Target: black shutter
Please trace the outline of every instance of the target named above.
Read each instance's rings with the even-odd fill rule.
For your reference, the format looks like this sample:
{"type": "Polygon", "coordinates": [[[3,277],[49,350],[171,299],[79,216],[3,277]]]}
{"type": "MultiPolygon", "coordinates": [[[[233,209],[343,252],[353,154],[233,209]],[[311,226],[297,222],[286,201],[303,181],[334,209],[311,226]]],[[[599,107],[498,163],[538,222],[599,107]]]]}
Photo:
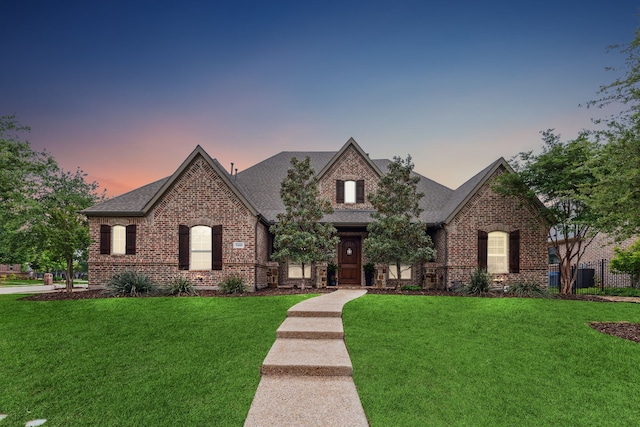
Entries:
{"type": "Polygon", "coordinates": [[[212,270],[222,270],[222,225],[219,225],[212,227],[212,270]]]}
{"type": "Polygon", "coordinates": [[[356,181],[356,203],[364,203],[365,201],[364,180],[360,180],[356,181]]]}
{"type": "Polygon", "coordinates": [[[189,270],[189,234],[190,230],[188,226],[184,225],[179,225],[179,252],[178,256],[179,260],[179,270],[189,270]]]}
{"type": "Polygon", "coordinates": [[[520,235],[519,230],[514,230],[509,235],[509,273],[519,273],[520,271],[520,235]]]}
{"type": "Polygon", "coordinates": [[[100,254],[110,254],[111,242],[111,227],[108,225],[100,225],[100,254]]]}
{"type": "Polygon", "coordinates": [[[482,230],[478,230],[478,267],[485,270],[487,269],[488,259],[488,233],[482,230]]]}
{"type": "Polygon", "coordinates": [[[126,244],[125,253],[129,255],[134,255],[136,252],[136,224],[126,225],[126,244]]]}
{"type": "Polygon", "coordinates": [[[341,180],[337,180],[336,183],[336,203],[344,203],[345,191],[345,182],[341,180]]]}

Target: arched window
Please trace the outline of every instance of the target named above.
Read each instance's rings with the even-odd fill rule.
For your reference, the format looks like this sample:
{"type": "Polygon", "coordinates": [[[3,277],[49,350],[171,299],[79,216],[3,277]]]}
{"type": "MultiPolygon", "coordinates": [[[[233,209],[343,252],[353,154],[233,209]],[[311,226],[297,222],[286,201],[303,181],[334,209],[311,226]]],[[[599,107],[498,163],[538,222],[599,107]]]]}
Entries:
{"type": "Polygon", "coordinates": [[[496,274],[507,273],[509,272],[508,245],[509,237],[508,233],[500,231],[496,231],[488,233],[487,246],[487,270],[489,273],[496,274]]]}
{"type": "Polygon", "coordinates": [[[190,233],[190,243],[191,261],[190,270],[212,270],[212,231],[211,227],[203,226],[196,226],[191,228],[190,233]]]}
{"type": "Polygon", "coordinates": [[[116,225],[112,227],[112,254],[125,254],[126,246],[126,227],[121,225],[116,225]]]}

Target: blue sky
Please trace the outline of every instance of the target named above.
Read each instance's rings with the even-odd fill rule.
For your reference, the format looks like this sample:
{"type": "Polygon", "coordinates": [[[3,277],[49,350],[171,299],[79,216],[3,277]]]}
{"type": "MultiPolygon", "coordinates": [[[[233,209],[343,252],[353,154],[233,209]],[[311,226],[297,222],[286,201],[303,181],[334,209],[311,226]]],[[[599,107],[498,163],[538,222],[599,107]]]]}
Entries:
{"type": "Polygon", "coordinates": [[[20,1],[0,3],[0,36],[5,47],[0,74],[0,116],[16,113],[19,120],[33,129],[27,138],[35,149],[47,148],[65,169],[80,167],[115,195],[171,174],[198,143],[225,166],[233,161],[240,170],[283,150],[338,150],[351,136],[374,158],[412,155],[418,172],[454,189],[494,160],[541,147],[540,131],[551,127],[570,139],[602,112],[577,106],[596,97],[597,89],[617,76],[604,67],[620,65],[623,59],[617,52],[605,53],[608,45],[632,41],[638,22],[639,1],[509,1],[338,1],[253,2],[249,1],[20,1]]]}

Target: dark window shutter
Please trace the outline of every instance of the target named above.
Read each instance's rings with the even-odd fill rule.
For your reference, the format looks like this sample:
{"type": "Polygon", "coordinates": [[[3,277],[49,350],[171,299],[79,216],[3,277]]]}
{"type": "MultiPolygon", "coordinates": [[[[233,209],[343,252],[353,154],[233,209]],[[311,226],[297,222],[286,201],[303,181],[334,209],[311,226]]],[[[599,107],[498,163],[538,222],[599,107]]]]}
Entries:
{"type": "Polygon", "coordinates": [[[520,234],[519,230],[515,230],[509,234],[509,273],[520,273],[520,234]]]}
{"type": "Polygon", "coordinates": [[[345,191],[345,182],[341,180],[337,180],[336,183],[336,203],[344,203],[345,191]]]}
{"type": "Polygon", "coordinates": [[[136,224],[126,225],[126,242],[125,253],[129,255],[134,255],[136,252],[136,224]]]}
{"type": "Polygon", "coordinates": [[[107,225],[100,225],[100,254],[110,254],[111,250],[111,226],[107,225]]]}
{"type": "Polygon", "coordinates": [[[179,270],[189,270],[189,250],[190,252],[189,243],[189,234],[190,230],[188,226],[184,225],[179,225],[179,256],[178,254],[179,261],[179,270]]]}
{"type": "Polygon", "coordinates": [[[478,267],[482,269],[487,269],[488,257],[488,233],[482,230],[478,230],[478,267]]]}
{"type": "Polygon", "coordinates": [[[364,203],[365,201],[364,180],[360,180],[356,181],[356,203],[364,203]]]}
{"type": "Polygon", "coordinates": [[[212,270],[222,270],[222,225],[219,225],[212,227],[212,270]]]}

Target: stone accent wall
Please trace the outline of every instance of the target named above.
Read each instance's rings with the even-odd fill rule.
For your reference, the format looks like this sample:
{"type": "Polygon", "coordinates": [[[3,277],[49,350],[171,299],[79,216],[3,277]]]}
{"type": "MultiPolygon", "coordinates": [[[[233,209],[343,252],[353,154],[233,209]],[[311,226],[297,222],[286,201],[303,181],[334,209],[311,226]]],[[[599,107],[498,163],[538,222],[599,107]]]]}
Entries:
{"type": "MultiPolygon", "coordinates": [[[[113,274],[128,269],[146,272],[156,283],[165,283],[178,276],[186,277],[196,285],[216,286],[231,274],[242,276],[250,289],[254,289],[256,272],[256,253],[259,258],[265,256],[263,252],[256,252],[256,236],[257,219],[228,187],[204,158],[197,156],[145,217],[89,217],[92,242],[89,249],[89,286],[104,286],[113,274]],[[223,252],[222,257],[223,265],[222,270],[200,271],[178,271],[178,228],[180,224],[191,226],[200,225],[222,225],[223,252]],[[136,224],[136,255],[100,255],[99,245],[101,224],[116,225],[136,224]],[[244,248],[234,249],[234,242],[244,242],[244,248]]],[[[267,285],[266,270],[259,269],[259,285],[267,285]]],[[[258,226],[260,238],[264,238],[265,232],[258,226]]]]}
{"type": "Polygon", "coordinates": [[[331,201],[333,208],[341,210],[350,209],[372,209],[371,204],[366,200],[368,194],[377,191],[379,178],[377,174],[370,166],[367,162],[353,147],[349,147],[343,154],[324,175],[318,184],[320,196],[331,201]],[[364,180],[365,203],[338,204],[336,201],[336,180],[364,180]]]}
{"type": "MultiPolygon", "coordinates": [[[[457,281],[468,282],[470,274],[477,268],[478,252],[478,229],[488,232],[497,231],[520,231],[520,273],[496,275],[493,280],[506,284],[512,281],[529,279],[547,285],[547,230],[540,220],[536,207],[517,199],[504,197],[494,192],[491,188],[495,179],[504,170],[499,170],[488,181],[466,204],[457,214],[451,222],[445,226],[447,261],[444,267],[444,279],[448,286],[457,281]]],[[[437,250],[443,250],[442,243],[438,240],[437,250]]],[[[442,262],[440,254],[437,261],[442,262]]]]}

